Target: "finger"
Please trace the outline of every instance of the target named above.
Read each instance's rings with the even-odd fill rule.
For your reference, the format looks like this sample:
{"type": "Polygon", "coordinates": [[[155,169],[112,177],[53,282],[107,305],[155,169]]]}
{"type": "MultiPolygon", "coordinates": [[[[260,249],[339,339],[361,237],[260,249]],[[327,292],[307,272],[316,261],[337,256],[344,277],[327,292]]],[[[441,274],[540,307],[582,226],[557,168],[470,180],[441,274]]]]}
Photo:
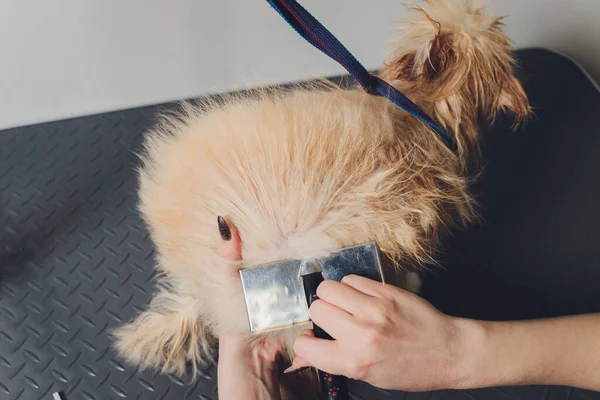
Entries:
{"type": "Polygon", "coordinates": [[[219,233],[221,237],[221,242],[217,252],[218,255],[224,259],[231,261],[237,261],[241,260],[241,241],[239,233],[235,227],[231,222],[220,216],[217,218],[219,233]]]}
{"type": "Polygon", "coordinates": [[[297,356],[293,359],[291,366],[284,370],[284,373],[288,374],[289,373],[297,372],[297,371],[305,368],[312,367],[308,361],[307,361],[301,357],[297,356]]]}
{"type": "Polygon", "coordinates": [[[325,280],[317,287],[317,294],[319,298],[357,317],[363,317],[365,313],[368,313],[374,300],[373,297],[362,292],[347,284],[331,280],[325,280]]]}
{"type": "Polygon", "coordinates": [[[298,334],[297,338],[301,336],[315,337],[314,335],[314,331],[311,329],[304,329],[298,334]]]}
{"type": "Polygon", "coordinates": [[[326,372],[337,375],[341,374],[345,363],[343,356],[344,352],[340,350],[338,341],[332,340],[328,340],[320,339],[306,335],[299,336],[294,345],[294,349],[296,356],[301,358],[312,366],[326,372]]]}
{"type": "MultiPolygon", "coordinates": [[[[313,367],[309,363],[300,356],[296,355],[293,360],[291,366],[284,370],[284,373],[292,373],[297,371],[309,367],[313,367]]],[[[299,333],[298,337],[303,336],[314,338],[314,331],[311,329],[305,329],[299,333]]]]}
{"type": "Polygon", "coordinates": [[[355,323],[352,315],[341,309],[323,300],[315,300],[312,304],[309,310],[309,314],[313,323],[317,325],[335,339],[337,339],[352,330],[355,323]]]}
{"type": "Polygon", "coordinates": [[[381,294],[385,287],[384,283],[356,275],[348,275],[343,278],[341,282],[367,295],[374,297],[380,297],[381,294]]]}
{"type": "Polygon", "coordinates": [[[217,251],[218,256],[226,261],[226,266],[225,270],[228,275],[232,277],[237,277],[240,269],[239,262],[242,258],[242,246],[240,236],[238,231],[232,223],[221,216],[217,218],[219,233],[221,237],[221,241],[217,251]]]}

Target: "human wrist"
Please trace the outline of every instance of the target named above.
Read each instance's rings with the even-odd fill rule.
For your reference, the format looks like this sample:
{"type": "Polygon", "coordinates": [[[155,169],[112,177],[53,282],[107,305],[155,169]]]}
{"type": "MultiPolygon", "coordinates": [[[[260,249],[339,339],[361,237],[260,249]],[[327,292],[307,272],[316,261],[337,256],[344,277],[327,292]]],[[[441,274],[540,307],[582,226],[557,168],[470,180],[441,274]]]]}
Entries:
{"type": "Polygon", "coordinates": [[[536,324],[528,321],[516,322],[500,322],[469,320],[463,319],[458,323],[461,328],[462,345],[461,349],[460,375],[460,379],[456,381],[455,389],[468,389],[495,386],[538,384],[547,381],[549,371],[547,367],[552,365],[551,355],[536,337],[536,324]]]}
{"type": "Polygon", "coordinates": [[[456,318],[452,317],[450,323],[453,334],[450,344],[452,356],[447,381],[445,385],[447,389],[465,389],[479,387],[479,382],[481,379],[481,366],[484,362],[485,350],[489,343],[489,331],[484,323],[480,321],[461,318],[456,318]]]}

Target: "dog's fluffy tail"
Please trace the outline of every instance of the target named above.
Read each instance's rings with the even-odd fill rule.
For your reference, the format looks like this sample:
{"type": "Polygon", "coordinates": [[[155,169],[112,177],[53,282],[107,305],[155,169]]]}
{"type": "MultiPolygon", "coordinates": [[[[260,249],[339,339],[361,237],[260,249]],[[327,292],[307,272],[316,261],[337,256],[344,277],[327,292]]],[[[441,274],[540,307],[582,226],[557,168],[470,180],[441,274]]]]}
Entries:
{"type": "Polygon", "coordinates": [[[471,0],[428,0],[409,7],[409,17],[402,29],[404,34],[394,42],[393,49],[381,73],[382,77],[403,91],[442,125],[454,134],[462,151],[474,148],[477,142],[477,124],[482,121],[492,122],[499,112],[508,109],[514,111],[516,125],[531,113],[526,94],[514,75],[515,62],[510,47],[510,40],[502,33],[502,18],[488,15],[484,9],[471,0]]]}

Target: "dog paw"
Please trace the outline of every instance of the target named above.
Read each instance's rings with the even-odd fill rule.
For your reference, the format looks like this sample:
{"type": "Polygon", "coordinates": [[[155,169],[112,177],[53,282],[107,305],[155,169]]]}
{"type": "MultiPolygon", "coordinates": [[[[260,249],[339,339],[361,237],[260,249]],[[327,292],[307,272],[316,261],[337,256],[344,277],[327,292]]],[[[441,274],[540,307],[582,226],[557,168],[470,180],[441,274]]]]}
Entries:
{"type": "Polygon", "coordinates": [[[117,329],[113,333],[115,346],[119,354],[128,362],[138,366],[142,369],[149,369],[171,373],[181,376],[185,375],[187,365],[190,364],[195,377],[198,368],[203,366],[212,361],[214,339],[207,333],[198,319],[190,318],[176,312],[164,313],[147,311],[141,314],[130,323],[117,329]]]}

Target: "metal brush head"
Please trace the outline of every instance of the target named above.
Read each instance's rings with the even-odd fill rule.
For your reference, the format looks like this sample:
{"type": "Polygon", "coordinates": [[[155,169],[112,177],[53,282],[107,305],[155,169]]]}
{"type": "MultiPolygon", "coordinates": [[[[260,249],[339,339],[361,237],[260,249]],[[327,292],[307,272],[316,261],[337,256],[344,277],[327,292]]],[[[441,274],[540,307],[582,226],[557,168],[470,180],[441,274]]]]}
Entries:
{"type": "Polygon", "coordinates": [[[257,332],[288,327],[293,325],[305,323],[310,321],[303,285],[301,277],[309,273],[322,271],[325,279],[340,281],[344,276],[354,274],[383,282],[382,266],[378,249],[375,243],[365,244],[346,248],[324,257],[280,261],[262,266],[245,269],[240,271],[240,275],[243,288],[251,332],[257,332]]]}

